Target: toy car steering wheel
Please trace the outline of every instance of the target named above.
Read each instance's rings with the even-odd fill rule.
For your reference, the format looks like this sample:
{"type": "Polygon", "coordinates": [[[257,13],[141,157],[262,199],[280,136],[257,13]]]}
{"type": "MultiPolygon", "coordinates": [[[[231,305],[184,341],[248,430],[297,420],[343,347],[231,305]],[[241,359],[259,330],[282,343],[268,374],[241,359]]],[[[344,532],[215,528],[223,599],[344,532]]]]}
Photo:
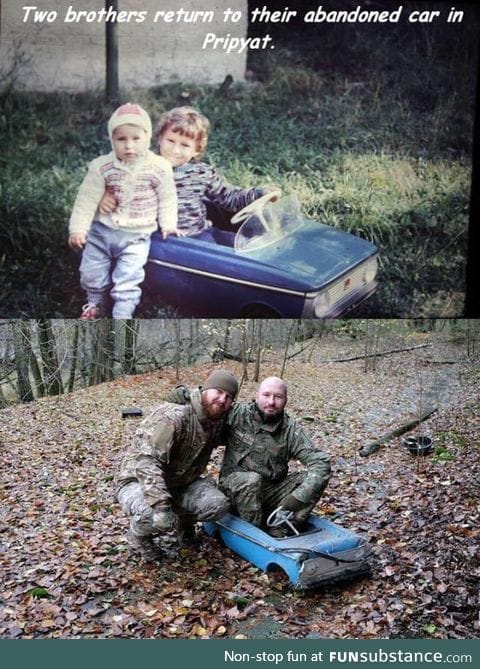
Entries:
{"type": "Polygon", "coordinates": [[[275,198],[279,198],[280,194],[279,190],[274,190],[265,194],[248,205],[236,213],[231,219],[231,223],[237,224],[245,220],[250,216],[255,214],[260,216],[263,209],[264,205],[275,198]]]}
{"type": "Polygon", "coordinates": [[[289,511],[280,506],[271,513],[268,517],[265,524],[269,527],[279,527],[283,525],[287,525],[291,529],[295,535],[299,535],[299,532],[291,522],[290,522],[294,515],[292,511],[289,511]]]}

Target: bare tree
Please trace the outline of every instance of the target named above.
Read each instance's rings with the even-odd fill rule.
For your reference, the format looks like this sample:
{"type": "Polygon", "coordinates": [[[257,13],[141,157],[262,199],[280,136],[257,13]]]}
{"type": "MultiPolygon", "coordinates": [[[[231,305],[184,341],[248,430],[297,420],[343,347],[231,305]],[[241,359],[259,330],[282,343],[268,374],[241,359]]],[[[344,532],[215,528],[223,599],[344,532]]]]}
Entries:
{"type": "Polygon", "coordinates": [[[178,381],[180,377],[180,369],[182,349],[181,330],[181,322],[178,318],[173,321],[174,326],[175,340],[175,360],[176,380],[178,381]]]}
{"type": "Polygon", "coordinates": [[[35,399],[29,376],[30,366],[30,349],[29,344],[31,336],[31,332],[28,322],[22,320],[10,321],[13,338],[15,366],[17,381],[17,389],[18,397],[21,402],[29,402],[35,399]]]}
{"type": "Polygon", "coordinates": [[[61,395],[64,391],[63,383],[59,366],[57,351],[57,344],[51,321],[47,319],[40,319],[37,323],[37,330],[40,352],[43,368],[43,382],[47,395],[61,395]]]}
{"type": "Polygon", "coordinates": [[[242,371],[242,375],[240,383],[240,386],[246,381],[248,380],[248,364],[250,353],[248,346],[248,320],[244,319],[241,322],[241,349],[242,371]]]}
{"type": "Polygon", "coordinates": [[[285,342],[284,347],[282,364],[281,369],[279,374],[280,378],[283,378],[286,368],[289,352],[289,348],[292,341],[295,341],[295,337],[299,326],[299,321],[291,321],[290,325],[287,330],[285,342]]]}
{"type": "Polygon", "coordinates": [[[92,357],[90,364],[89,385],[95,385],[99,383],[113,379],[113,366],[115,343],[115,336],[114,321],[107,319],[102,319],[98,321],[85,323],[86,327],[90,326],[92,357]]]}
{"type": "Polygon", "coordinates": [[[78,360],[79,336],[79,329],[80,331],[78,320],[74,326],[72,342],[71,360],[69,377],[68,384],[67,388],[68,392],[72,392],[74,387],[76,375],[78,360]]]}
{"type": "Polygon", "coordinates": [[[139,322],[134,319],[129,319],[125,321],[124,329],[125,327],[124,338],[124,349],[122,371],[125,374],[136,374],[136,350],[139,322]]]}
{"type": "Polygon", "coordinates": [[[263,352],[264,340],[264,322],[260,319],[258,322],[256,342],[255,353],[255,362],[254,375],[253,380],[258,383],[259,379],[261,362],[263,352]]]}
{"type": "Polygon", "coordinates": [[[197,349],[199,338],[199,323],[197,319],[191,319],[188,321],[189,327],[189,337],[187,350],[186,361],[187,365],[191,365],[195,360],[197,356],[197,349]]]}

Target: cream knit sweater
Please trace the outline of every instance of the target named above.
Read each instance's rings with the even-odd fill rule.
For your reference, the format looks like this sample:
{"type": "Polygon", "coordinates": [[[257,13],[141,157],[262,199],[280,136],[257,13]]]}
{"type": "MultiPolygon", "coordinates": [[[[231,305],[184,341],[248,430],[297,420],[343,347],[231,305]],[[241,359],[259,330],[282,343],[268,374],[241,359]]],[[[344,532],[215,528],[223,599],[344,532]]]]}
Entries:
{"type": "Polygon", "coordinates": [[[97,220],[111,228],[143,233],[151,233],[157,229],[157,225],[164,230],[176,229],[177,215],[177,197],[171,164],[165,159],[149,150],[131,164],[118,160],[113,151],[92,161],[89,165],[88,172],[79,189],[72,212],[69,224],[69,234],[88,232],[93,220],[97,220]],[[97,209],[106,187],[112,192],[117,202],[115,211],[107,215],[101,214],[97,209]]]}

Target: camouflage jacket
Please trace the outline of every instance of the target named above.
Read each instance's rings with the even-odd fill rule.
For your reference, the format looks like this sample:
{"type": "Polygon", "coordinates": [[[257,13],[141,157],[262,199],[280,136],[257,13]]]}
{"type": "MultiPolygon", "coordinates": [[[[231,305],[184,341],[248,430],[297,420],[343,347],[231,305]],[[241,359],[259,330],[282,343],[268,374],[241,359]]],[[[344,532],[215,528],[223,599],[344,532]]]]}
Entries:
{"type": "Polygon", "coordinates": [[[254,400],[249,403],[240,403],[233,406],[226,419],[228,434],[227,444],[220,474],[220,485],[232,472],[256,472],[269,481],[279,481],[285,478],[288,472],[288,464],[290,460],[298,460],[308,469],[308,474],[302,486],[294,493],[301,501],[308,503],[313,490],[325,485],[329,478],[331,469],[329,457],[317,448],[297,421],[286,413],[275,423],[263,423],[254,400]]]}
{"type": "Polygon", "coordinates": [[[212,451],[220,442],[223,420],[211,421],[205,414],[200,401],[200,393],[198,389],[191,392],[187,402],[183,404],[162,403],[143,421],[123,459],[117,479],[118,489],[133,481],[138,481],[141,485],[145,500],[152,507],[159,503],[169,502],[170,492],[194,481],[204,472],[212,451]]]}

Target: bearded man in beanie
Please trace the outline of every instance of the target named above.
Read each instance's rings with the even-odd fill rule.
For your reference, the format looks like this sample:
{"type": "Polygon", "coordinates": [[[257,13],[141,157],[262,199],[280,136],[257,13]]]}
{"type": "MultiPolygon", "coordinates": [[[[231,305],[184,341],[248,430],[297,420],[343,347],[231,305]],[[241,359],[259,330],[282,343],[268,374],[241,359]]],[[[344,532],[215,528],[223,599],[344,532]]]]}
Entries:
{"type": "Polygon", "coordinates": [[[284,411],[287,400],[287,386],[281,378],[269,377],[260,384],[255,399],[249,403],[237,403],[229,413],[226,422],[228,437],[224,458],[220,474],[219,487],[230,500],[232,511],[243,519],[267,530],[274,536],[284,536],[286,527],[266,528],[266,518],[280,506],[285,512],[291,512],[293,525],[300,529],[322,494],[330,478],[330,462],[328,456],[316,447],[298,422],[284,411]],[[288,465],[291,460],[298,460],[304,465],[305,469],[289,473],[288,465]]]}
{"type": "Polygon", "coordinates": [[[117,480],[117,498],[123,510],[130,518],[127,540],[131,547],[139,551],[146,560],[151,561],[161,557],[161,548],[154,543],[154,538],[175,526],[180,545],[196,544],[195,525],[196,521],[215,520],[229,512],[229,501],[209,477],[201,477],[207,466],[212,450],[222,442],[223,420],[238,392],[238,383],[231,371],[218,369],[210,374],[203,386],[183,395],[181,403],[163,402],[142,422],[122,462],[117,480]]]}

